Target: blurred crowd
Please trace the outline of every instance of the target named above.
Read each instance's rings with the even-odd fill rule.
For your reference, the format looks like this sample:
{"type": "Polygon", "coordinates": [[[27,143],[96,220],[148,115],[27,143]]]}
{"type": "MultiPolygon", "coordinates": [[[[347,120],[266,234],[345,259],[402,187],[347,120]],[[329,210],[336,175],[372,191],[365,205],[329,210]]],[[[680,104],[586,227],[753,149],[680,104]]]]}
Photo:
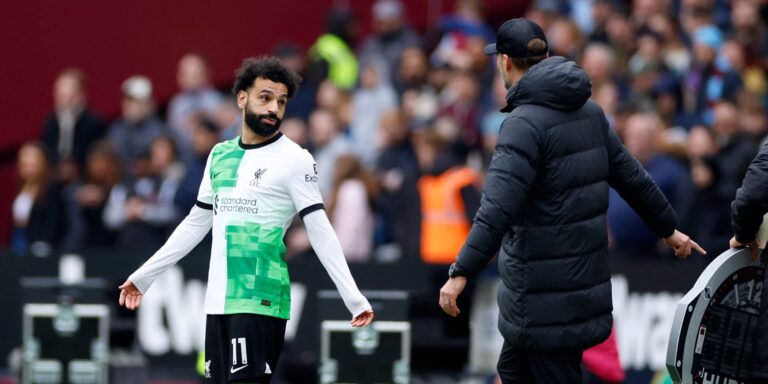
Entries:
{"type": "MultiPolygon", "coordinates": [[[[407,8],[400,0],[377,0],[372,7],[372,32],[361,37],[357,15],[340,8],[329,13],[325,31],[307,50],[290,42],[280,42],[270,51],[304,78],[298,93],[289,103],[281,129],[285,135],[310,150],[316,159],[326,208],[349,262],[385,261],[412,258],[435,264],[450,264],[460,247],[480,202],[483,174],[494,152],[495,139],[505,115],[498,110],[505,105],[506,89],[495,68],[495,58],[483,55],[483,46],[495,38],[495,28],[485,22],[482,0],[457,0],[454,10],[421,34],[409,26],[407,8]]],[[[768,61],[767,3],[763,0],[535,0],[524,15],[542,26],[548,36],[550,55],[566,56],[580,64],[592,79],[592,97],[605,111],[610,123],[677,209],[682,229],[714,255],[725,249],[731,236],[729,207],[748,165],[768,131],[765,111],[768,88],[765,69],[768,61]]],[[[194,204],[208,153],[217,142],[239,136],[241,117],[232,96],[210,82],[208,57],[192,52],[179,59],[176,76],[179,92],[159,109],[151,79],[138,74],[122,82],[122,113],[108,124],[87,107],[87,75],[76,68],[63,69],[53,85],[54,109],[44,121],[38,139],[24,144],[18,152],[19,185],[12,211],[13,224],[12,249],[42,257],[57,249],[70,253],[86,247],[159,246],[194,204]]],[[[612,191],[609,210],[610,246],[622,255],[670,257],[625,202],[612,191]]],[[[298,220],[286,237],[289,255],[305,252],[310,246],[298,220]]]]}

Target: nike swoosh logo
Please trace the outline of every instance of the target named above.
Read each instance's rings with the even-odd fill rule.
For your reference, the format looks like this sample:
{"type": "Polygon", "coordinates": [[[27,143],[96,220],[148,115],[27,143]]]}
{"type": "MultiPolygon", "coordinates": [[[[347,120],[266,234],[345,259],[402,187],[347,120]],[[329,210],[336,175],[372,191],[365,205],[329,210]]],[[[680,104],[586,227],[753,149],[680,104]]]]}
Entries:
{"type": "Polygon", "coordinates": [[[234,373],[247,367],[248,366],[246,363],[246,365],[236,368],[232,367],[231,369],[231,373],[234,373]]]}
{"type": "Polygon", "coordinates": [[[212,176],[216,177],[223,172],[225,171],[223,170],[220,171],[213,174],[215,175],[212,176]]]}

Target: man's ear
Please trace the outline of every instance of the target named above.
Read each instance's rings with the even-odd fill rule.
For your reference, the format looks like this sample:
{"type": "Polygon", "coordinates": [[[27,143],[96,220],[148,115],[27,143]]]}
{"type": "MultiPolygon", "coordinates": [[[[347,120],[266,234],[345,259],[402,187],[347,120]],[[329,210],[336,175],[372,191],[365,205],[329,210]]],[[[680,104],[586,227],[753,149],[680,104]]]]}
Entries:
{"type": "Polygon", "coordinates": [[[238,91],[237,96],[237,102],[238,108],[242,110],[245,109],[247,102],[248,97],[247,92],[240,90],[242,91],[238,91]]]}
{"type": "Polygon", "coordinates": [[[507,55],[506,54],[502,54],[502,62],[505,70],[508,72],[512,69],[513,65],[511,58],[507,55]]]}

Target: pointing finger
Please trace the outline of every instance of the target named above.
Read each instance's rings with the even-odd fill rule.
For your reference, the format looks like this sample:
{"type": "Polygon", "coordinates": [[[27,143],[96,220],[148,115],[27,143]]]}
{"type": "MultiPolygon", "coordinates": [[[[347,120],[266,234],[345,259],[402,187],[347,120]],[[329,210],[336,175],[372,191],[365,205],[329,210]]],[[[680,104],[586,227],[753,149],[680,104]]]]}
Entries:
{"type": "Polygon", "coordinates": [[[699,244],[692,240],[691,241],[692,245],[694,249],[698,252],[703,255],[706,255],[707,253],[699,244]]]}

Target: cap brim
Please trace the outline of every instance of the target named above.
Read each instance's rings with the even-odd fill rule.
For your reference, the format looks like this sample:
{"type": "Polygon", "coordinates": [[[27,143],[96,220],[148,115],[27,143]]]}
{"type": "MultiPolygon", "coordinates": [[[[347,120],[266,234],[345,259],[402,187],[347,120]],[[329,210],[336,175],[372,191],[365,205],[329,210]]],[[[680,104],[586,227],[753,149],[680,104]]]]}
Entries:
{"type": "Polygon", "coordinates": [[[483,52],[486,55],[492,55],[497,53],[497,51],[496,44],[494,43],[490,44],[489,44],[484,47],[483,52]]]}

